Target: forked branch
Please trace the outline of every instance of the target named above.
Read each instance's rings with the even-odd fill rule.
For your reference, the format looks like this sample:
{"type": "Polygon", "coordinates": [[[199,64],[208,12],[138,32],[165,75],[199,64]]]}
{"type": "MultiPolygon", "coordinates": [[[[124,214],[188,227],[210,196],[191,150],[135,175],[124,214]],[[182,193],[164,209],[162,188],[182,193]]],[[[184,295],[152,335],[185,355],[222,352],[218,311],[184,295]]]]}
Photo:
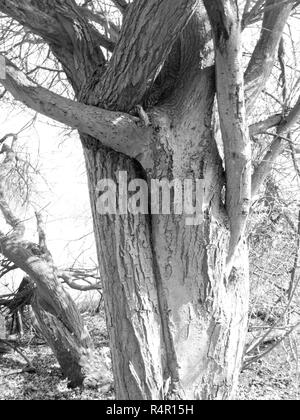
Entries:
{"type": "Polygon", "coordinates": [[[125,1],[127,0],[112,0],[114,4],[119,10],[123,15],[125,14],[129,6],[129,4],[125,1]]]}

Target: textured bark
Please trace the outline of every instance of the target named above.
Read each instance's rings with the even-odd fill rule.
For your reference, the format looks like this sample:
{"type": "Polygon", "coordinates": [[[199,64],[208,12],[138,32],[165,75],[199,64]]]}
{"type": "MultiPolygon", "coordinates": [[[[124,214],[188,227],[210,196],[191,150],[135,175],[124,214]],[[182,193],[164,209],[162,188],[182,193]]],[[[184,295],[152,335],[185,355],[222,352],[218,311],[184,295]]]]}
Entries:
{"type": "Polygon", "coordinates": [[[65,312],[62,317],[59,313],[50,313],[44,303],[40,298],[38,290],[32,303],[32,307],[39,330],[49,345],[58,361],[63,373],[64,377],[69,380],[69,386],[73,388],[80,386],[96,387],[99,386],[110,386],[111,380],[106,367],[102,365],[99,358],[96,353],[92,340],[88,331],[84,325],[81,317],[75,305],[70,305],[70,297],[58,287],[59,301],[64,302],[65,312]],[[67,317],[69,326],[63,319],[67,317]]]}
{"type": "MultiPolygon", "coordinates": [[[[205,70],[196,74],[191,66],[184,84],[161,110],[157,110],[153,117],[155,126],[160,128],[155,137],[155,144],[159,144],[155,158],[156,165],[153,177],[204,179],[204,196],[203,211],[205,215],[205,222],[197,226],[187,227],[183,216],[152,216],[152,235],[158,290],[167,356],[165,370],[171,381],[166,395],[171,398],[212,399],[227,399],[233,397],[241,362],[247,322],[248,290],[247,251],[242,246],[235,262],[232,276],[226,281],[226,261],[228,254],[230,233],[229,222],[221,200],[221,191],[224,182],[222,164],[211,130],[211,120],[215,87],[213,70],[205,70]]],[[[192,65],[193,53],[184,59],[192,65]]],[[[191,45],[191,38],[187,37],[186,41],[191,45]]]]}
{"type": "Polygon", "coordinates": [[[39,239],[39,245],[23,240],[26,225],[15,216],[7,199],[6,188],[6,175],[14,167],[17,157],[11,148],[4,144],[0,153],[5,155],[0,164],[0,210],[7,224],[12,228],[12,232],[7,234],[0,232],[0,244],[1,254],[16,267],[24,271],[35,287],[35,297],[33,306],[41,330],[57,358],[64,374],[69,380],[72,387],[83,385],[96,385],[107,381],[104,370],[100,371],[100,364],[97,359],[93,344],[79,311],[71,297],[64,289],[59,280],[58,273],[46,244],[46,236],[42,224],[41,216],[37,214],[37,219],[39,239]]]}
{"type": "Polygon", "coordinates": [[[6,322],[4,317],[1,313],[0,315],[0,339],[6,339],[6,322]]]}
{"type": "Polygon", "coordinates": [[[33,250],[38,250],[36,245],[14,239],[1,238],[1,253],[27,274],[36,285],[35,298],[33,308],[42,332],[58,360],[64,374],[69,380],[72,387],[79,386],[84,384],[89,385],[105,384],[108,378],[104,367],[100,371],[101,365],[97,359],[92,341],[88,332],[84,324],[80,313],[70,295],[65,291],[57,276],[56,269],[42,255],[35,255],[33,250]]]}
{"type": "MultiPolygon", "coordinates": [[[[125,16],[122,31],[109,62],[104,66],[87,20],[74,15],[74,2],[68,0],[65,13],[61,1],[55,0],[55,11],[49,11],[49,1],[30,2],[35,18],[28,26],[48,43],[64,69],[79,101],[95,107],[69,104],[56,100],[53,113],[53,96],[43,91],[42,113],[59,120],[67,110],[66,122],[80,131],[86,163],[101,277],[103,282],[108,331],[110,338],[117,398],[126,399],[193,398],[207,400],[233,398],[241,365],[246,331],[249,296],[248,258],[244,235],[251,196],[251,157],[245,104],[250,111],[270,75],[291,4],[277,0],[268,0],[265,12],[262,33],[244,78],[241,63],[242,2],[231,0],[204,1],[214,36],[214,47],[203,2],[194,0],[137,0],[128,6],[122,1],[113,1],[125,16]],[[97,182],[104,178],[117,179],[119,171],[128,171],[129,179],[142,178],[149,183],[152,178],[202,179],[204,183],[203,222],[197,227],[186,226],[185,216],[100,216],[97,212],[97,182]],[[216,93],[225,155],[225,172],[214,137],[213,115],[216,93]],[[146,116],[140,106],[145,104],[150,127],[138,126],[131,115],[139,105],[140,114],[146,116]],[[42,27],[43,13],[49,14],[57,34],[42,27]],[[123,125],[112,116],[114,111],[121,111],[123,125]],[[96,107],[100,119],[91,125],[89,115],[96,115],[96,107]],[[75,23],[80,26],[83,37],[74,35],[75,23]],[[57,41],[65,33],[68,43],[57,41]],[[98,50],[96,63],[91,54],[98,50]],[[77,74],[76,65],[79,56],[80,67],[77,74]],[[131,129],[135,137],[130,139],[131,129]],[[79,74],[83,84],[78,83],[79,74]]],[[[13,9],[14,0],[0,1],[0,9],[24,25],[28,20],[23,0],[13,9]]],[[[36,110],[41,97],[33,90],[22,90],[18,98],[36,110]]],[[[264,129],[281,124],[281,118],[275,116],[251,127],[252,135],[264,129]]],[[[11,91],[16,88],[15,81],[8,80],[7,88],[11,91]]]]}

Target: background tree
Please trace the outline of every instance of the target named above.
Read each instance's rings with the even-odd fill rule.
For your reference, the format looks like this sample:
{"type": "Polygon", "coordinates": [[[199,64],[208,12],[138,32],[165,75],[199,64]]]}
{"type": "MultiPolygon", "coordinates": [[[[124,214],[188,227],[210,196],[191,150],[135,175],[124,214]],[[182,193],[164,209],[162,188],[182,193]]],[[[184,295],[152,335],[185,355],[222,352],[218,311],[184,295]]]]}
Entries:
{"type": "Polygon", "coordinates": [[[63,71],[73,91],[58,92],[53,86],[41,87],[37,72],[34,80],[25,76],[16,65],[14,46],[7,51],[1,83],[15,98],[34,110],[78,130],[81,138],[86,163],[101,277],[103,282],[107,322],[110,338],[117,398],[128,399],[186,398],[227,399],[234,395],[241,366],[246,335],[249,298],[248,256],[245,231],[252,202],[284,147],[286,139],[299,118],[300,100],[293,99],[291,108],[282,113],[268,116],[262,121],[254,118],[254,109],[272,73],[284,29],[298,2],[277,0],[237,1],[157,0],[111,1],[112,14],[105,16],[104,2],[93,1],[82,4],[73,0],[59,1],[2,0],[0,10],[7,18],[4,33],[19,37],[22,45],[47,46],[57,75],[63,71]],[[204,179],[204,222],[198,228],[185,226],[185,216],[154,215],[100,216],[97,211],[97,182],[103,178],[117,179],[117,171],[126,170],[130,179],[143,178],[150,184],[151,178],[204,179]],[[243,30],[254,22],[262,22],[259,38],[246,64],[243,55],[243,30]],[[268,150],[254,162],[250,139],[269,131],[268,150]]]}
{"type": "MultiPolygon", "coordinates": [[[[6,234],[0,232],[0,240],[1,252],[13,265],[7,263],[7,270],[18,267],[28,275],[27,283],[31,284],[32,295],[30,302],[40,330],[57,358],[65,377],[69,379],[71,387],[86,385],[95,386],[100,383],[100,378],[104,379],[105,375],[104,368],[100,369],[100,361],[97,357],[91,338],[79,311],[70,295],[66,291],[59,280],[60,276],[46,243],[46,236],[41,215],[36,213],[39,240],[38,244],[24,240],[25,228],[25,223],[15,216],[7,199],[7,182],[15,168],[18,158],[11,147],[3,143],[1,153],[4,157],[0,165],[0,210],[11,231],[6,234]]],[[[23,288],[27,287],[26,282],[23,288]]]]}

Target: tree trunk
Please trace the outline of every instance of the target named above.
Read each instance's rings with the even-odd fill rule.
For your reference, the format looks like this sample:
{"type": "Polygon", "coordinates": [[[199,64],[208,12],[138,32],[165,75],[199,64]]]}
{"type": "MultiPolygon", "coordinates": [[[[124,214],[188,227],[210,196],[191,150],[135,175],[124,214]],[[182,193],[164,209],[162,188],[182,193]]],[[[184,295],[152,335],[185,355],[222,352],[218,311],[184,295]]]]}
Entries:
{"type": "Polygon", "coordinates": [[[105,178],[116,180],[119,170],[128,171],[128,178],[141,178],[138,165],[123,156],[100,147],[99,142],[83,135],[82,139],[86,160],[95,232],[101,276],[103,280],[103,290],[111,349],[117,399],[161,399],[163,384],[163,376],[161,354],[163,347],[162,331],[160,325],[160,313],[153,264],[153,258],[150,243],[150,226],[148,218],[141,215],[136,217],[131,215],[119,217],[114,215],[100,216],[97,211],[97,197],[96,193],[98,181],[105,178]]]}
{"type": "MultiPolygon", "coordinates": [[[[75,305],[70,303],[70,299],[64,291],[60,296],[60,299],[66,309],[69,326],[62,319],[66,317],[66,313],[62,318],[59,314],[53,314],[48,312],[40,301],[37,292],[32,302],[32,307],[35,319],[39,330],[52,350],[59,363],[65,378],[68,378],[70,387],[73,388],[84,385],[84,386],[93,387],[100,385],[100,360],[97,358],[92,340],[87,329],[84,325],[81,317],[75,305]]],[[[110,383],[109,376],[104,378],[105,368],[101,372],[101,385],[107,385],[110,383]]]]}
{"type": "MultiPolygon", "coordinates": [[[[166,92],[165,82],[159,87],[161,94],[157,105],[147,110],[152,136],[149,148],[137,157],[139,162],[100,146],[98,141],[88,136],[81,136],[85,155],[100,270],[103,283],[108,329],[110,338],[117,399],[168,399],[181,398],[211,400],[234,398],[242,361],[247,328],[249,296],[247,248],[241,237],[239,249],[234,255],[233,268],[229,277],[227,262],[230,246],[230,221],[224,205],[225,176],[222,162],[215,139],[213,121],[216,86],[212,57],[205,14],[195,13],[174,47],[164,68],[163,80],[171,81],[170,91],[166,92]],[[100,180],[111,179],[117,184],[119,171],[127,171],[128,182],[133,179],[145,179],[150,187],[152,179],[203,180],[203,221],[199,226],[186,226],[186,215],[100,215],[97,211],[98,190],[97,185],[100,180]],[[202,51],[200,62],[198,51],[202,51]]],[[[145,143],[142,137],[138,143],[145,143]]],[[[121,134],[118,143],[122,144],[121,134]]]]}
{"type": "Polygon", "coordinates": [[[51,258],[47,255],[41,253],[42,249],[35,244],[19,240],[13,237],[8,237],[1,240],[1,253],[26,273],[34,283],[36,287],[32,306],[40,328],[47,342],[57,358],[65,377],[69,379],[71,388],[82,385],[93,386],[100,384],[106,385],[108,381],[107,369],[103,366],[97,358],[91,338],[85,326],[81,315],[72,298],[65,290],[61,284],[51,258]]]}
{"type": "Polygon", "coordinates": [[[91,138],[82,137],[86,161],[95,232],[101,275],[103,279],[108,331],[110,336],[114,374],[118,399],[166,399],[180,398],[210,400],[234,398],[241,366],[248,319],[249,286],[248,281],[248,258],[246,244],[242,245],[236,258],[231,277],[226,279],[226,261],[230,238],[228,222],[222,203],[223,174],[222,163],[211,131],[211,120],[213,113],[213,71],[201,74],[201,84],[198,79],[186,80],[190,92],[197,91],[191,102],[183,104],[179,98],[173,98],[170,105],[155,110],[151,117],[154,130],[152,157],[155,170],[151,173],[142,172],[138,164],[116,153],[103,148],[91,138]],[[118,171],[128,171],[128,179],[139,178],[147,179],[150,186],[150,178],[189,179],[204,179],[204,222],[198,226],[186,226],[185,216],[166,215],[134,216],[99,215],[97,211],[97,183],[103,179],[112,179],[117,183],[118,171]],[[176,119],[170,120],[177,100],[183,107],[176,110],[176,119]],[[189,150],[181,146],[188,143],[189,150]]]}

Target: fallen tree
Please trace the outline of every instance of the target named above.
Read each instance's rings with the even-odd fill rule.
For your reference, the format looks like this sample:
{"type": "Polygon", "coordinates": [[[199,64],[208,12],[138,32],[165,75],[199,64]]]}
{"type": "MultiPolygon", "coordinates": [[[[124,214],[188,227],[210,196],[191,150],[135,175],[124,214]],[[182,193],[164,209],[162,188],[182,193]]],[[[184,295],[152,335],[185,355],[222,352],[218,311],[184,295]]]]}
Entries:
{"type": "Polygon", "coordinates": [[[71,387],[84,385],[93,386],[107,383],[107,373],[96,354],[92,340],[79,311],[71,297],[62,286],[57,269],[53,261],[51,254],[46,245],[46,236],[42,224],[41,216],[37,214],[37,221],[39,237],[39,244],[24,240],[25,226],[23,222],[14,215],[6,198],[5,176],[13,165],[16,157],[12,149],[4,145],[2,149],[3,160],[0,164],[0,210],[6,222],[13,229],[7,234],[0,232],[0,242],[1,252],[6,259],[25,272],[28,278],[27,290],[21,290],[19,295],[10,301],[2,299],[2,303],[14,310],[14,306],[26,303],[22,299],[29,299],[40,329],[47,342],[56,356],[65,377],[69,379],[71,387]]]}

